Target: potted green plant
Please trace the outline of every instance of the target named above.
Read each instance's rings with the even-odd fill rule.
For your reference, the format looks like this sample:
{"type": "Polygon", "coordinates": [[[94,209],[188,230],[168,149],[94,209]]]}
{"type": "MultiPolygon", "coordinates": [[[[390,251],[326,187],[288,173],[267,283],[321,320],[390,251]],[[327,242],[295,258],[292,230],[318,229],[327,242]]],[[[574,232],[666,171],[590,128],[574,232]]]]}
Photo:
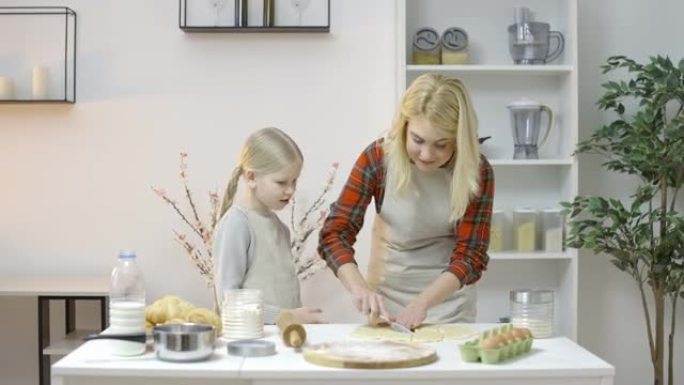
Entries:
{"type": "Polygon", "coordinates": [[[616,112],[615,120],[594,131],[590,138],[578,144],[577,153],[598,153],[607,159],[603,164],[608,170],[637,177],[638,182],[628,199],[621,200],[598,196],[578,196],[571,202],[562,202],[570,221],[569,232],[566,244],[571,247],[587,249],[597,254],[607,254],[617,268],[631,276],[636,282],[640,292],[656,385],[664,384],[665,336],[668,332],[667,349],[668,383],[673,384],[675,322],[678,298],[684,298],[684,218],[677,208],[677,201],[684,178],[684,59],[676,65],[667,57],[651,57],[648,63],[641,64],[624,56],[612,56],[602,68],[604,73],[626,69],[628,79],[603,83],[604,93],[597,103],[599,109],[616,112]],[[668,327],[665,317],[665,308],[669,302],[672,309],[668,327]]]}

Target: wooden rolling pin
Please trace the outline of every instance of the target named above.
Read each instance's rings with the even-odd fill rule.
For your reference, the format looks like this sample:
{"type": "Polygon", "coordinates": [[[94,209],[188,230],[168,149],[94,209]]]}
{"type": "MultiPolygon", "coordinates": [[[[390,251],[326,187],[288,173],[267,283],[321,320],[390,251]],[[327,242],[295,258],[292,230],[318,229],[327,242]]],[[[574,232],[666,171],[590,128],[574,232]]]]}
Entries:
{"type": "Polygon", "coordinates": [[[306,339],[306,332],[304,328],[301,324],[296,323],[293,315],[290,311],[282,310],[277,317],[276,322],[285,345],[289,347],[298,348],[302,346],[306,339]]]}

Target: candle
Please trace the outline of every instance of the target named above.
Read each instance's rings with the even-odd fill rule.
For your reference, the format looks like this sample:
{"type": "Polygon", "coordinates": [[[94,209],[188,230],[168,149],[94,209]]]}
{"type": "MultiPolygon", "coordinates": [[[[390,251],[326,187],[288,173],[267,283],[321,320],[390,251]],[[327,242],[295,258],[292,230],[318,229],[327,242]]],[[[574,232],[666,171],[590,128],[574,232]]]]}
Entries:
{"type": "Polygon", "coordinates": [[[34,66],[32,76],[32,95],[33,99],[48,99],[48,68],[41,66],[34,66]]]}
{"type": "Polygon", "coordinates": [[[13,83],[11,79],[6,77],[0,77],[0,99],[6,100],[15,98],[14,97],[14,87],[13,83]]]}

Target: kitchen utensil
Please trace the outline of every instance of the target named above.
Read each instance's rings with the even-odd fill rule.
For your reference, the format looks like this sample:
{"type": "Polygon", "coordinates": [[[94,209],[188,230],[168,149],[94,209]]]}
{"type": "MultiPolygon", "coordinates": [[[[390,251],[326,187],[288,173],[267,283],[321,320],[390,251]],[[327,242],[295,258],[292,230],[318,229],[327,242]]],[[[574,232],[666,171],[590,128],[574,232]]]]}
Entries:
{"type": "Polygon", "coordinates": [[[369,323],[373,325],[377,326],[385,324],[390,326],[390,328],[397,332],[404,333],[413,334],[413,331],[405,326],[399,323],[392,321],[383,315],[379,315],[376,319],[371,319],[369,323]]]}
{"type": "Polygon", "coordinates": [[[514,159],[538,159],[538,147],[542,146],[546,141],[549,135],[551,129],[555,123],[555,114],[549,106],[526,98],[523,98],[519,100],[511,103],[507,107],[510,111],[510,116],[514,142],[514,159]],[[539,139],[541,118],[542,112],[546,112],[548,116],[546,131],[540,143],[538,143],[539,139]]]}
{"type": "Polygon", "coordinates": [[[564,47],[564,37],[562,33],[558,31],[551,31],[548,23],[530,21],[513,24],[508,27],[509,41],[509,51],[515,64],[545,64],[558,58],[562,52],[564,47]],[[556,41],[555,48],[550,51],[551,40],[556,41]]]}
{"type": "MultiPolygon", "coordinates": [[[[153,328],[154,349],[156,357],[160,360],[178,362],[188,362],[201,361],[209,358],[213,354],[216,335],[214,326],[206,324],[188,323],[170,324],[158,325],[153,328]]],[[[144,344],[146,337],[145,333],[135,333],[133,334],[102,334],[87,336],[84,340],[106,339],[121,340],[144,344]]]]}
{"type": "Polygon", "coordinates": [[[261,340],[238,340],[227,343],[228,354],[233,355],[247,357],[256,357],[267,356],[276,354],[275,346],[274,342],[261,340]]]}
{"type": "Polygon", "coordinates": [[[480,144],[481,144],[490,139],[491,139],[491,136],[484,136],[486,137],[482,137],[478,138],[479,145],[480,144]]]}
{"type": "Polygon", "coordinates": [[[426,345],[412,343],[412,344],[387,341],[338,341],[318,344],[304,348],[303,356],[306,360],[317,365],[340,368],[381,369],[414,367],[431,363],[437,360],[437,355],[434,349],[426,345]]]}
{"type": "Polygon", "coordinates": [[[306,339],[306,332],[303,326],[297,323],[292,313],[286,310],[282,310],[279,314],[276,320],[276,323],[278,327],[282,338],[285,345],[289,347],[298,348],[302,346],[306,339]]]}
{"type": "Polygon", "coordinates": [[[85,341],[104,339],[107,340],[118,340],[134,342],[141,343],[145,343],[147,337],[145,333],[131,333],[129,334],[95,334],[86,336],[82,338],[85,341]]]}

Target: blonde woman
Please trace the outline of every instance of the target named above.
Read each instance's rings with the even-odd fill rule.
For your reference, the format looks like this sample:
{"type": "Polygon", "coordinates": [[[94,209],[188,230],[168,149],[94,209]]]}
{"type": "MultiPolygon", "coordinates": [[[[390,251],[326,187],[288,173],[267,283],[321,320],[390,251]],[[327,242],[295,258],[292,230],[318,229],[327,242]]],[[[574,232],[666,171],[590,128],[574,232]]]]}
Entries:
{"type": "Polygon", "coordinates": [[[403,95],[397,116],[387,137],[374,142],[359,156],[337,201],[333,203],[320,235],[319,252],[350,293],[357,309],[375,319],[379,314],[413,329],[422,323],[474,322],[476,314],[476,294],[474,286],[487,266],[490,223],[494,191],[494,176],[490,163],[480,154],[477,133],[477,121],[468,91],[460,80],[437,74],[426,74],[417,78],[403,95]],[[367,280],[362,276],[356,264],[354,246],[357,233],[361,230],[366,209],[371,200],[375,201],[376,216],[373,228],[367,280]]]}
{"type": "Polygon", "coordinates": [[[298,322],[305,323],[316,323],[321,321],[321,310],[301,306],[300,290],[290,249],[290,231],[274,212],[285,207],[294,193],[303,163],[301,151],[289,136],[277,128],[263,128],[249,136],[241,151],[239,163],[235,168],[226,188],[221,209],[221,218],[214,231],[213,254],[217,261],[216,278],[223,290],[246,288],[261,289],[264,300],[264,322],[273,325],[281,309],[290,309],[298,322]],[[246,191],[237,202],[233,203],[240,180],[245,181],[246,191]]]}

